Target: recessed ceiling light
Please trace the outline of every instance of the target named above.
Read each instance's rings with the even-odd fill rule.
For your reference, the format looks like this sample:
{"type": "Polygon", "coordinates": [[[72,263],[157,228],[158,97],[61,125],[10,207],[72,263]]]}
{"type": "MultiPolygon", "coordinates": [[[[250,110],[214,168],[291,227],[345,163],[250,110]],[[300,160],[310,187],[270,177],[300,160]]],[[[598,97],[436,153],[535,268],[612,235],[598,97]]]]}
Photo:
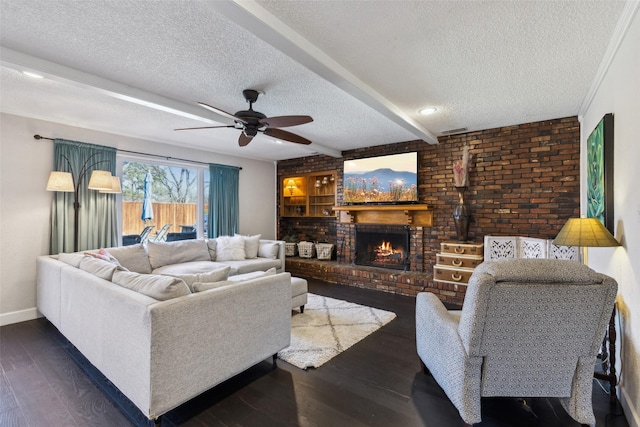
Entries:
{"type": "Polygon", "coordinates": [[[23,71],[23,74],[29,77],[38,79],[42,79],[44,77],[41,75],[33,72],[27,71],[23,71]]]}
{"type": "Polygon", "coordinates": [[[419,113],[422,115],[429,115],[435,113],[437,110],[437,108],[433,107],[426,107],[421,109],[420,108],[419,113]]]}

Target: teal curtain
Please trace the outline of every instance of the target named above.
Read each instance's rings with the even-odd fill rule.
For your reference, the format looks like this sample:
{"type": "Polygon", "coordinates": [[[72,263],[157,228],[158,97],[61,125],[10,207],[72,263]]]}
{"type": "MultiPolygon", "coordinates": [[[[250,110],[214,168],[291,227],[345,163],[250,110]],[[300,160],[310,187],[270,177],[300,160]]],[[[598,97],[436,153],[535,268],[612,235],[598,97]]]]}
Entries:
{"type": "Polygon", "coordinates": [[[239,214],[239,168],[221,165],[209,164],[210,182],[208,222],[208,237],[213,238],[225,235],[233,235],[238,232],[239,214]]]}
{"type": "MultiPolygon", "coordinates": [[[[108,147],[60,139],[54,139],[54,170],[59,171],[72,172],[75,185],[79,186],[78,197],[79,208],[78,217],[78,251],[116,246],[118,238],[115,194],[107,194],[87,189],[92,170],[108,170],[115,176],[116,160],[116,149],[108,147]]],[[[74,252],[74,193],[68,192],[53,192],[53,198],[51,212],[50,245],[50,254],[55,254],[63,252],[74,252]]]]}

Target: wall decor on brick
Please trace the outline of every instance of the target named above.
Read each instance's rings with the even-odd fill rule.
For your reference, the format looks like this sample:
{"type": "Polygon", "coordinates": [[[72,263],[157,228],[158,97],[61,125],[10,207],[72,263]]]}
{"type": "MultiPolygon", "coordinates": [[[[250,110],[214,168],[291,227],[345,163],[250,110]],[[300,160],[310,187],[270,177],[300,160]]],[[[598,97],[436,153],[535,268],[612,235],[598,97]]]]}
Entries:
{"type": "Polygon", "coordinates": [[[462,285],[443,286],[432,282],[432,271],[441,242],[457,239],[452,213],[458,197],[451,165],[454,160],[461,158],[464,147],[468,145],[471,158],[469,184],[465,194],[471,213],[468,240],[481,242],[485,235],[515,235],[547,239],[554,238],[568,218],[579,216],[580,190],[580,162],[579,123],[576,117],[570,117],[440,137],[436,146],[422,141],[401,142],[343,152],[343,159],[320,155],[279,161],[277,166],[278,182],[285,176],[333,169],[337,170],[337,201],[342,204],[343,175],[342,170],[344,160],[414,151],[418,151],[418,200],[433,209],[433,227],[412,227],[412,248],[411,271],[401,272],[353,265],[352,243],[355,236],[352,224],[340,224],[335,217],[319,218],[278,218],[278,238],[294,233],[309,240],[335,244],[336,250],[332,261],[287,259],[287,270],[294,274],[346,285],[371,288],[411,296],[422,291],[434,292],[444,301],[456,305],[462,304],[466,287],[462,285]]]}

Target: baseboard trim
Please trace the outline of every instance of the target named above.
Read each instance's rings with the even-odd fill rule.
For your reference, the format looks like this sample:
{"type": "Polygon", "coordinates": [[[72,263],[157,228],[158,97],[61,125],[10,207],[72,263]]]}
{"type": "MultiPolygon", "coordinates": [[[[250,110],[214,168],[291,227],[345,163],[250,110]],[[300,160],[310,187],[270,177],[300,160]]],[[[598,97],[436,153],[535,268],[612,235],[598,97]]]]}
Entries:
{"type": "Polygon", "coordinates": [[[620,402],[630,427],[640,427],[640,415],[633,406],[628,403],[632,401],[629,397],[624,387],[620,387],[620,402]]]}
{"type": "Polygon", "coordinates": [[[0,326],[3,326],[11,324],[35,319],[43,316],[36,310],[38,309],[34,307],[32,308],[0,314],[0,326]]]}

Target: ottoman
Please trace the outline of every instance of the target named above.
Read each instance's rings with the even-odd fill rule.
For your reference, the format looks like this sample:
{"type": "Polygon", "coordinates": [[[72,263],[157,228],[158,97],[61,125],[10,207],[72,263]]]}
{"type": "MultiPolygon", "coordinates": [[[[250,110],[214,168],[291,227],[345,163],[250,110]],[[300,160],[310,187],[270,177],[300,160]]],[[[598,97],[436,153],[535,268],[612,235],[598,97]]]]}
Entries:
{"type": "Polygon", "coordinates": [[[304,313],[304,306],[307,302],[307,282],[305,279],[297,277],[291,277],[292,295],[292,309],[299,307],[300,309],[300,313],[304,313]]]}

